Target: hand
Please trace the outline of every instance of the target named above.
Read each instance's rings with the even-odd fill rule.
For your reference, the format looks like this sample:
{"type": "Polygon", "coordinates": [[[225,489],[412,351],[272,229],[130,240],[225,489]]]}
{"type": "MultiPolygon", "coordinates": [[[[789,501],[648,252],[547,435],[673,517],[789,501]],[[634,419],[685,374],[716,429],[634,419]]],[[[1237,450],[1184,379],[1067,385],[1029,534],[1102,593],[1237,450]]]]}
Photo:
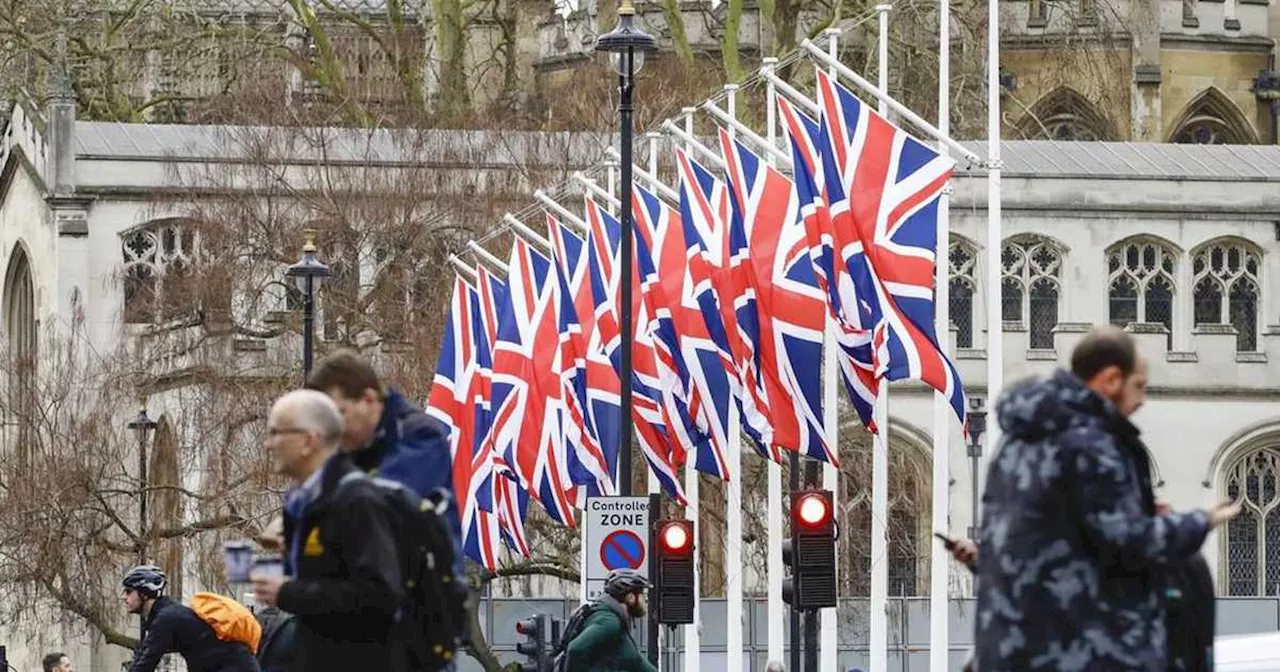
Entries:
{"type": "Polygon", "coordinates": [[[1212,529],[1235,518],[1241,512],[1242,506],[1240,502],[1225,501],[1220,503],[1210,510],[1208,516],[1209,527],[1212,529]]]}
{"type": "Polygon", "coordinates": [[[256,605],[274,607],[278,606],[277,602],[280,589],[289,579],[288,577],[267,575],[269,576],[258,576],[251,579],[256,605]]]}
{"type": "Polygon", "coordinates": [[[276,516],[254,539],[263,549],[270,551],[280,551],[283,547],[283,520],[282,516],[276,516]]]}
{"type": "Polygon", "coordinates": [[[954,541],[954,545],[952,550],[952,554],[955,560],[966,566],[971,567],[976,566],[978,554],[978,550],[976,545],[971,539],[960,539],[954,541]]]}

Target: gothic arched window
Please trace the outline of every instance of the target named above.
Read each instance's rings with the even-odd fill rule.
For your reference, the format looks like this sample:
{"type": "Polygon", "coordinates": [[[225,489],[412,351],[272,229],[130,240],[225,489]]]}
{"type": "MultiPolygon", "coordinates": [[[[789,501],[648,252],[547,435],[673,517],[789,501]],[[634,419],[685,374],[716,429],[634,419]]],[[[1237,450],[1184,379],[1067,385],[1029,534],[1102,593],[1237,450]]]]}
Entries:
{"type": "Polygon", "coordinates": [[[957,328],[955,347],[960,348],[973,348],[975,327],[974,300],[976,292],[976,264],[978,253],[976,245],[962,238],[952,237],[949,253],[949,311],[951,323],[957,328]]]}
{"type": "Polygon", "coordinates": [[[29,256],[21,245],[14,247],[5,278],[4,306],[8,356],[7,371],[8,392],[6,403],[10,420],[17,427],[16,446],[19,466],[27,467],[35,448],[36,389],[37,349],[38,323],[35,312],[33,279],[29,256]]]}
{"type": "Polygon", "coordinates": [[[1087,141],[1110,140],[1114,134],[1110,121],[1085,97],[1069,87],[1059,87],[1041,98],[1017,124],[1023,138],[1064,141],[1087,141]]]}
{"type": "Polygon", "coordinates": [[[1035,349],[1052,349],[1054,345],[1053,329],[1058,323],[1061,274],[1063,255],[1061,246],[1046,238],[1035,236],[1019,236],[1006,241],[1002,247],[1002,316],[1004,320],[1021,322],[1030,333],[1030,348],[1035,349]]]}
{"type": "MultiPolygon", "coordinates": [[[[921,512],[927,512],[931,478],[927,454],[891,431],[888,468],[889,492],[887,529],[888,563],[888,591],[890,596],[917,596],[927,594],[929,589],[929,557],[927,516],[921,518],[921,512]]],[[[857,423],[842,423],[840,488],[837,518],[841,530],[850,531],[840,535],[838,551],[842,566],[850,570],[840,572],[838,592],[843,596],[865,597],[870,594],[872,436],[857,423]]],[[[856,417],[842,397],[843,417],[856,417]]]]}
{"type": "Polygon", "coordinates": [[[1269,596],[1280,593],[1280,489],[1280,444],[1259,447],[1237,459],[1225,472],[1226,497],[1243,503],[1242,513],[1227,524],[1224,542],[1225,546],[1226,594],[1232,596],[1269,596]]]}
{"type": "Polygon", "coordinates": [[[1259,276],[1262,254],[1253,246],[1242,241],[1226,240],[1211,243],[1200,248],[1193,256],[1194,288],[1194,324],[1231,324],[1238,331],[1237,352],[1251,352],[1257,350],[1258,340],[1259,276]]]}
{"type": "Polygon", "coordinates": [[[196,272],[198,257],[199,237],[193,223],[185,220],[170,219],[157,221],[123,234],[122,248],[123,264],[123,320],[127,323],[149,323],[176,318],[197,308],[200,288],[196,272]]]}
{"type": "Polygon", "coordinates": [[[1135,322],[1163,324],[1168,331],[1168,347],[1172,348],[1173,313],[1174,307],[1176,255],[1169,246],[1155,240],[1143,239],[1124,242],[1108,250],[1109,292],[1109,323],[1122,327],[1135,322]]]}
{"type": "Polygon", "coordinates": [[[1210,87],[1197,95],[1190,101],[1178,119],[1171,127],[1175,129],[1169,137],[1172,142],[1184,144],[1256,144],[1259,140],[1249,120],[1237,105],[1225,93],[1214,87],[1210,87]]]}

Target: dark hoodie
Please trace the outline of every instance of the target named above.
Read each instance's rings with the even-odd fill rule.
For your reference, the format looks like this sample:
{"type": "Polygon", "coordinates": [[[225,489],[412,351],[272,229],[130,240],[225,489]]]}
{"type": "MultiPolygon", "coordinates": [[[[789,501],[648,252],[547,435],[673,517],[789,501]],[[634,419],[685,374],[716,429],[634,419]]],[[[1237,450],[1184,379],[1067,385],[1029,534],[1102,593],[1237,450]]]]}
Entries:
{"type": "Polygon", "coordinates": [[[1019,385],[1005,393],[996,408],[1004,438],[990,465],[984,495],[978,559],[977,668],[985,672],[1047,670],[1144,670],[1162,672],[1167,669],[1167,635],[1162,603],[1171,568],[1197,552],[1208,530],[1206,512],[1156,514],[1147,454],[1136,428],[1118,413],[1113,404],[1086,388],[1078,378],[1063,371],[1046,380],[1019,385]]]}

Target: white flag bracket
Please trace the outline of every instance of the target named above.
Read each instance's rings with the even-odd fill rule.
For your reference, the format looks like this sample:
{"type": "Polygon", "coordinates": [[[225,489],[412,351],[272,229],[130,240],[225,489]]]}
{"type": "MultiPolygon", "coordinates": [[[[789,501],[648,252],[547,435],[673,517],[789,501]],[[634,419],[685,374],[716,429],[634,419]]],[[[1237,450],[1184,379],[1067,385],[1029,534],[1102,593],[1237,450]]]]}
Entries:
{"type": "Polygon", "coordinates": [[[447,259],[450,264],[454,267],[456,271],[466,279],[474,283],[478,278],[476,270],[462,261],[456,255],[450,254],[447,259]]]}
{"type": "Polygon", "coordinates": [[[828,54],[810,40],[806,39],[800,46],[813,58],[833,70],[882,102],[895,113],[904,118],[936,140],[943,143],[975,165],[986,167],[986,161],[950,137],[869,82],[850,68],[828,54]]]}
{"type": "Polygon", "coordinates": [[[662,127],[665,131],[686,143],[690,147],[697,150],[706,157],[713,167],[719,170],[723,170],[725,166],[723,160],[718,154],[704,145],[696,138],[691,134],[679,128],[669,120],[663,122],[662,127]]]}
{"type": "Polygon", "coordinates": [[[776,91],[786,96],[789,101],[797,105],[816,118],[820,111],[818,104],[813,100],[796,89],[776,74],[772,68],[761,68],[761,74],[766,80],[774,85],[776,91]]]}
{"type": "Polygon", "coordinates": [[[486,250],[474,241],[468,241],[467,245],[469,250],[480,260],[488,263],[496,269],[502,272],[504,278],[507,266],[503,261],[486,250]]]}
{"type": "Polygon", "coordinates": [[[790,169],[792,161],[791,157],[776,146],[772,145],[766,140],[740,121],[733,118],[726,112],[710,101],[706,101],[702,106],[708,113],[722,123],[730,127],[764,149],[774,157],[784,169],[790,169]]]}
{"type": "Polygon", "coordinates": [[[589,227],[586,222],[559,203],[545,194],[541,189],[534,191],[534,196],[542,205],[576,226],[583,231],[588,231],[589,227]]]}
{"type": "Polygon", "coordinates": [[[598,184],[595,180],[587,177],[578,170],[571,175],[572,179],[577,182],[586,190],[591,194],[607,203],[612,207],[616,209],[620,207],[621,201],[598,184]]]}
{"type": "Polygon", "coordinates": [[[549,240],[526,225],[510,213],[505,213],[503,219],[513,230],[526,239],[539,245],[549,250],[552,248],[549,240]]]}
{"type": "MultiPolygon", "coordinates": [[[[661,181],[654,175],[648,171],[638,166],[633,164],[633,174],[655,190],[662,197],[673,203],[679,203],[679,194],[661,181]]],[[[619,151],[614,148],[608,148],[607,153],[612,157],[616,157],[619,151]]]]}

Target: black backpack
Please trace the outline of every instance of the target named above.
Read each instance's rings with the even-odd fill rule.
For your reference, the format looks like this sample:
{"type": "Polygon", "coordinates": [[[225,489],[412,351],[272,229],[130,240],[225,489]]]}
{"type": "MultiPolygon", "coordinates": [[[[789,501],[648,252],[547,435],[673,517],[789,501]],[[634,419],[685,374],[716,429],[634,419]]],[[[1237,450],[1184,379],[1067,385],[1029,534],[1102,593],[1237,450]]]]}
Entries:
{"type": "Polygon", "coordinates": [[[442,669],[453,662],[467,635],[469,590],[454,572],[455,552],[446,517],[451,500],[447,492],[437,491],[425,499],[398,482],[354,472],[343,477],[338,487],[350,481],[368,478],[385,495],[391,517],[391,528],[395,530],[405,596],[397,615],[392,638],[397,645],[402,669],[423,672],[442,669]]]}
{"type": "Polygon", "coordinates": [[[589,602],[579,606],[570,616],[565,623],[561,631],[560,638],[552,652],[552,663],[551,668],[552,672],[563,672],[566,661],[565,653],[570,643],[584,630],[589,617],[599,610],[612,611],[596,602],[589,602]]]}

